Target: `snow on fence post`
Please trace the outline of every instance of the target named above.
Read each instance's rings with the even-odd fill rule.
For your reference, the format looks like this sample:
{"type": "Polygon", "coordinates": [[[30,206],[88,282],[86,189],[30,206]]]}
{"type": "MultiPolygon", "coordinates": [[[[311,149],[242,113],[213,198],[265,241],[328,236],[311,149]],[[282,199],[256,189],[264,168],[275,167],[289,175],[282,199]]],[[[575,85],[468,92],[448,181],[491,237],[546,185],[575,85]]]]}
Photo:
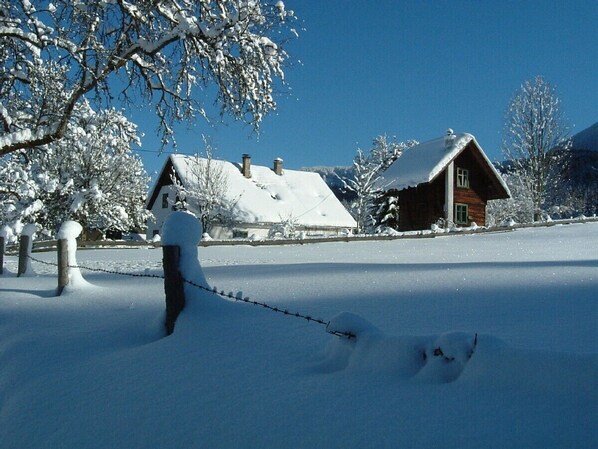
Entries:
{"type": "Polygon", "coordinates": [[[24,274],[28,274],[33,272],[30,259],[32,248],[33,238],[37,229],[35,224],[28,224],[24,226],[19,239],[19,256],[17,278],[24,274]]]}

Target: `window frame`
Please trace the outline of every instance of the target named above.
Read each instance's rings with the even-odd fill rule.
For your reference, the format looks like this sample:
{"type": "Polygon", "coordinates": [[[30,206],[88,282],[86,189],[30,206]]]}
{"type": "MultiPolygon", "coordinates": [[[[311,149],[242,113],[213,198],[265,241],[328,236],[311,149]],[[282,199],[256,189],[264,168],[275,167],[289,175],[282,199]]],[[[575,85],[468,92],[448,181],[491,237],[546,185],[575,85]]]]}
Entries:
{"type": "Polygon", "coordinates": [[[162,196],[162,209],[166,209],[169,207],[168,202],[168,193],[163,193],[162,196]]]}
{"type": "Polygon", "coordinates": [[[462,203],[455,203],[454,208],[454,219],[456,224],[461,224],[468,225],[469,223],[469,208],[468,204],[462,203]],[[460,220],[460,219],[463,214],[463,207],[464,209],[464,214],[465,220],[460,220]],[[462,209],[460,214],[459,209],[462,209]]]}
{"type": "Polygon", "coordinates": [[[470,186],[470,170],[465,168],[457,167],[456,170],[456,186],[459,188],[469,188],[470,186]]]}

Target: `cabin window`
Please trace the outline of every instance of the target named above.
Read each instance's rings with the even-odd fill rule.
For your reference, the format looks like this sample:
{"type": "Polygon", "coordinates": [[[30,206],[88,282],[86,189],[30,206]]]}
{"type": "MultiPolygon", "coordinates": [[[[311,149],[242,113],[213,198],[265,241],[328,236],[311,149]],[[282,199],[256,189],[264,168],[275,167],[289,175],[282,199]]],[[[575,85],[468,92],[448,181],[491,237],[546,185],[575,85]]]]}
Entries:
{"type": "Polygon", "coordinates": [[[469,188],[469,170],[467,169],[457,168],[457,187],[468,188],[469,188]]]}
{"type": "Polygon", "coordinates": [[[233,239],[240,238],[244,239],[248,238],[248,231],[244,230],[233,229],[232,234],[233,239]]]}
{"type": "Polygon", "coordinates": [[[168,208],[168,193],[164,193],[162,196],[162,208],[168,208]]]}
{"type": "Polygon", "coordinates": [[[455,222],[458,224],[468,224],[468,205],[466,204],[462,204],[459,203],[455,204],[455,222]]]}

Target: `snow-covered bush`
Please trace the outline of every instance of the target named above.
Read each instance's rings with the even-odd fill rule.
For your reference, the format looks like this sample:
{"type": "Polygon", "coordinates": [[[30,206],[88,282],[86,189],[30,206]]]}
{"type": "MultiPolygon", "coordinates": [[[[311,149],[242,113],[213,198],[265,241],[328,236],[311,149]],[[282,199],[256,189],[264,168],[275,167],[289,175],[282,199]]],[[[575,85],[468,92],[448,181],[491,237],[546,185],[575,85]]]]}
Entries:
{"type": "Polygon", "coordinates": [[[294,216],[290,215],[285,217],[280,217],[280,222],[272,225],[268,232],[268,239],[283,238],[288,239],[297,237],[298,233],[298,220],[294,216]]]}

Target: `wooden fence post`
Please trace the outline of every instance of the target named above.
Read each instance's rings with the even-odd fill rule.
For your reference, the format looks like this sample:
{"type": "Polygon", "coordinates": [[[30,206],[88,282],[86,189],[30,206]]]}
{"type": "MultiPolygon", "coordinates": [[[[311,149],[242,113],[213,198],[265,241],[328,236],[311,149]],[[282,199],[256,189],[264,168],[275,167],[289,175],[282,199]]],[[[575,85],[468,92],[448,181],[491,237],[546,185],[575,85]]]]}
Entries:
{"type": "Polygon", "coordinates": [[[68,240],[64,239],[59,239],[57,242],[57,254],[58,276],[58,285],[56,293],[57,296],[61,296],[62,292],[69,282],[69,271],[68,248],[68,240]]]}
{"type": "Polygon", "coordinates": [[[19,239],[19,253],[18,268],[17,277],[19,277],[27,271],[28,263],[28,257],[30,256],[29,252],[30,246],[30,241],[31,237],[28,235],[21,235],[19,239]]]}
{"type": "Polygon", "coordinates": [[[167,336],[173,333],[176,320],[178,316],[185,306],[185,300],[183,279],[179,271],[180,251],[180,246],[163,246],[164,287],[166,299],[166,316],[165,325],[167,336]]]}
{"type": "Polygon", "coordinates": [[[0,236],[0,275],[3,274],[4,259],[5,247],[5,238],[4,236],[0,236]]]}

